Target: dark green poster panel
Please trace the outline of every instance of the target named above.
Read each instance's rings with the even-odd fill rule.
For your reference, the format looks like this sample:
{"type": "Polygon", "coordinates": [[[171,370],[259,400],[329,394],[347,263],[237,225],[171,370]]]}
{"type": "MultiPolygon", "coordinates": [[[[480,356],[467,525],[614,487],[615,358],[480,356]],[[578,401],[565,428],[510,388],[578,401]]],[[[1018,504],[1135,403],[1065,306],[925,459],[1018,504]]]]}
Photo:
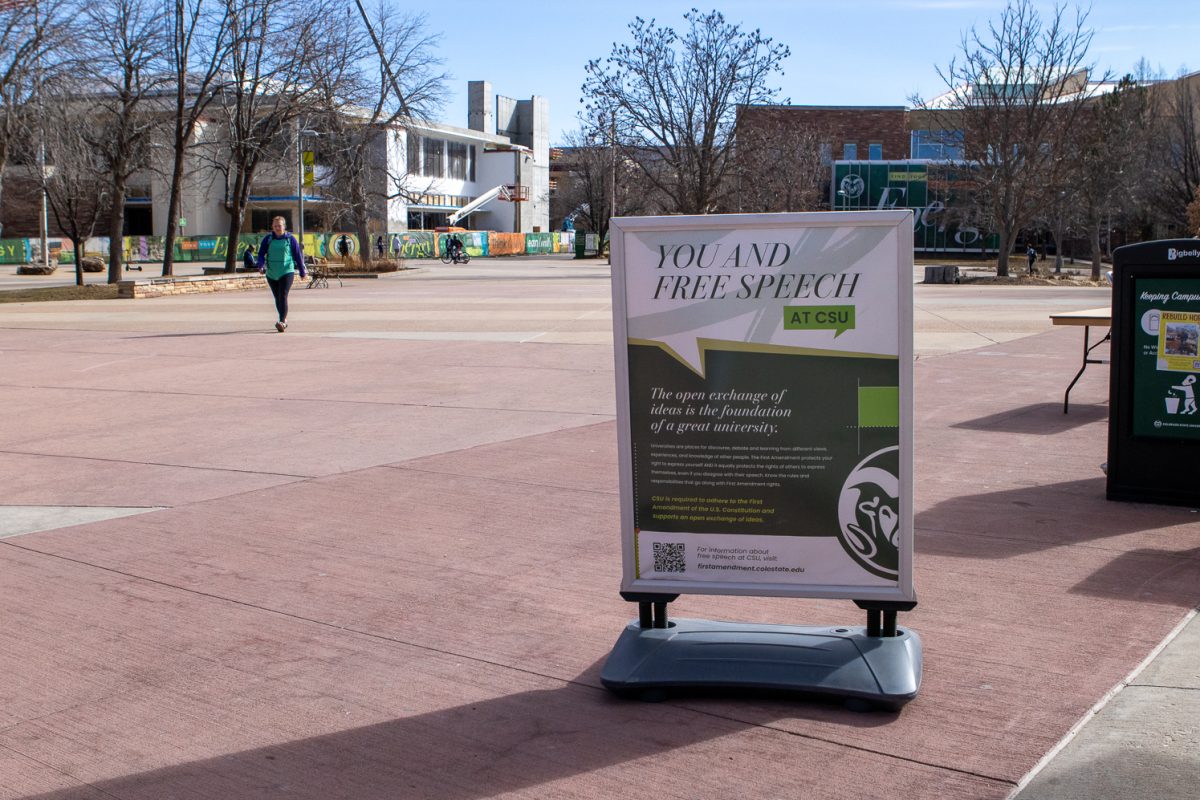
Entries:
{"type": "MultiPolygon", "coordinates": [[[[656,346],[634,345],[629,348],[631,422],[635,437],[635,513],[640,525],[657,531],[829,538],[841,542],[847,554],[874,576],[896,579],[899,553],[888,521],[898,519],[897,463],[882,464],[860,484],[862,502],[871,504],[866,512],[858,509],[847,537],[838,516],[844,481],[867,456],[896,448],[899,443],[899,372],[896,358],[714,350],[706,352],[706,375],[702,377],[656,346]]],[[[759,573],[775,564],[768,548],[732,548],[734,558],[701,558],[701,569],[759,573]]]]}
{"type": "Polygon", "coordinates": [[[1160,279],[1142,278],[1134,281],[1133,357],[1133,398],[1132,419],[1134,435],[1141,436],[1200,440],[1200,412],[1197,408],[1198,381],[1200,377],[1200,279],[1160,279]]]}

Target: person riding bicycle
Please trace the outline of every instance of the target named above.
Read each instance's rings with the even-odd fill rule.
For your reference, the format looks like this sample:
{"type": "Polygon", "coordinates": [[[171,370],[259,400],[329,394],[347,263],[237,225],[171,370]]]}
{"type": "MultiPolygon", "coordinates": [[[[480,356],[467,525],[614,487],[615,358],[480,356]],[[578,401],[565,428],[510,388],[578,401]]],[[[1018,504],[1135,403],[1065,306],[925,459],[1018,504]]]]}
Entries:
{"type": "Polygon", "coordinates": [[[455,235],[451,235],[447,241],[447,251],[453,261],[456,262],[463,256],[464,246],[461,240],[455,235]]]}

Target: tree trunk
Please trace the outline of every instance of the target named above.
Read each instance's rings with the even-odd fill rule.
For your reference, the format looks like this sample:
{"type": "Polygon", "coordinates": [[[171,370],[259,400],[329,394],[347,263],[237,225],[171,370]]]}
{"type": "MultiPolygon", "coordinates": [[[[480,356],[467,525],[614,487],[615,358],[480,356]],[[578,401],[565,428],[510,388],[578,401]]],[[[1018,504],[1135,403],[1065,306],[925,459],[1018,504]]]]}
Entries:
{"type": "Polygon", "coordinates": [[[173,275],[174,249],[177,231],[177,224],[181,202],[183,170],[184,172],[183,152],[180,137],[177,135],[168,207],[168,215],[165,236],[162,272],[163,277],[173,275]]]}
{"type": "Polygon", "coordinates": [[[108,284],[118,283],[122,276],[124,209],[126,188],[123,181],[114,181],[108,227],[109,245],[108,284]]]}
{"type": "Polygon", "coordinates": [[[229,273],[235,272],[237,260],[240,256],[238,239],[243,221],[247,202],[250,180],[248,174],[240,169],[235,173],[234,188],[228,233],[228,241],[224,272],[229,273]]]}
{"type": "Polygon", "coordinates": [[[1002,229],[999,234],[999,248],[997,262],[997,277],[1007,277],[1009,273],[1008,260],[1013,244],[1013,235],[1006,229],[1002,229]]]}
{"type": "Polygon", "coordinates": [[[84,284],[82,261],[83,255],[83,246],[79,236],[72,236],[75,265],[76,286],[83,286],[84,284]]]}
{"type": "Polygon", "coordinates": [[[354,215],[355,228],[358,236],[360,245],[359,250],[359,263],[364,268],[370,265],[372,258],[372,242],[369,229],[369,218],[364,209],[356,209],[354,215]]]}
{"type": "Polygon", "coordinates": [[[239,256],[239,237],[241,225],[241,218],[244,213],[244,207],[235,198],[234,207],[230,212],[230,221],[227,233],[228,239],[224,268],[225,273],[234,273],[239,256]]]}
{"type": "Polygon", "coordinates": [[[1100,225],[1098,219],[1092,226],[1090,231],[1092,255],[1092,265],[1091,276],[1093,280],[1099,280],[1101,273],[1100,225]]]}
{"type": "MultiPolygon", "coordinates": [[[[9,148],[10,144],[13,140],[15,134],[13,130],[7,129],[2,133],[0,133],[0,206],[2,206],[3,196],[3,177],[8,165],[9,148]]],[[[10,113],[5,121],[7,126],[8,123],[15,121],[15,115],[10,113]]],[[[3,235],[3,224],[0,222],[0,239],[3,235]]]]}
{"type": "Polygon", "coordinates": [[[1053,233],[1056,250],[1055,259],[1055,273],[1061,273],[1063,264],[1062,245],[1062,233],[1061,224],[1055,226],[1053,233]]]}

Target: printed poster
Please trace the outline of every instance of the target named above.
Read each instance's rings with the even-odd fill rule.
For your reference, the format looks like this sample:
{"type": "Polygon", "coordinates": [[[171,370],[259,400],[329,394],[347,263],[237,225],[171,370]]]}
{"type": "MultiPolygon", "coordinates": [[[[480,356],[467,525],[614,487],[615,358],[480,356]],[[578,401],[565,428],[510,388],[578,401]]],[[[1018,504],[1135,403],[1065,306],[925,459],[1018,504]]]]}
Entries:
{"type": "Polygon", "coordinates": [[[1197,406],[1197,381],[1200,376],[1200,280],[1190,279],[1142,278],[1135,283],[1134,378],[1133,401],[1133,434],[1161,438],[1200,439],[1200,413],[1197,406]]]}
{"type": "Polygon", "coordinates": [[[911,367],[912,217],[909,211],[614,219],[613,275],[622,481],[622,517],[625,591],[754,594],[913,600],[911,367]]]}

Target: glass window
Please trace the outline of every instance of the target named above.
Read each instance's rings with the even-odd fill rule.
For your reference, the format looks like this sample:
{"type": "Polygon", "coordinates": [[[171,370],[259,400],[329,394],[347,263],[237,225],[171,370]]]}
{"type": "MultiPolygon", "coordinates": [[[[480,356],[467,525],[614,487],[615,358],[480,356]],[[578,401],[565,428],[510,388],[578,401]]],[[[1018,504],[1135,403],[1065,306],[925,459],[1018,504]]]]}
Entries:
{"type": "Polygon", "coordinates": [[[409,174],[415,175],[420,173],[420,159],[421,137],[411,132],[408,132],[407,139],[407,170],[409,174]]]}
{"type": "Polygon", "coordinates": [[[821,143],[819,146],[819,155],[822,165],[827,166],[832,163],[832,143],[821,143]]]}
{"type": "Polygon", "coordinates": [[[469,150],[468,175],[468,180],[472,182],[476,180],[476,145],[470,145],[469,150]]]}
{"type": "Polygon", "coordinates": [[[853,160],[857,159],[857,147],[856,143],[844,143],[843,148],[843,160],[853,160]]]}
{"type": "Polygon", "coordinates": [[[881,143],[869,143],[869,153],[868,158],[872,161],[878,161],[883,159],[883,151],[881,143]]]}
{"type": "Polygon", "coordinates": [[[444,177],[443,151],[445,143],[441,139],[423,138],[423,168],[421,174],[428,177],[444,177]]]}
{"type": "Polygon", "coordinates": [[[945,160],[963,160],[963,136],[962,131],[938,130],[914,130],[911,135],[911,158],[918,159],[945,160]]]}
{"type": "Polygon", "coordinates": [[[466,180],[468,175],[467,163],[468,157],[468,148],[465,143],[455,142],[447,142],[448,168],[448,177],[453,179],[466,180]]]}

